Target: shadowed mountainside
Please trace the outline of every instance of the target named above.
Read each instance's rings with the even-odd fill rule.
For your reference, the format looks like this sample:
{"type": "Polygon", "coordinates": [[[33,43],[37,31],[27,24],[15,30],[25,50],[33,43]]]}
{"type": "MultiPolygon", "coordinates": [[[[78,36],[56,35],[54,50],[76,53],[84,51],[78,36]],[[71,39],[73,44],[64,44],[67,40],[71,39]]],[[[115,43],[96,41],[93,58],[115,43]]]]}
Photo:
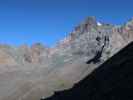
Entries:
{"type": "Polygon", "coordinates": [[[133,42],[131,43],[118,53],[112,57],[103,64],[89,75],[78,83],[74,85],[74,86],[72,89],[58,92],[54,92],[56,93],[51,97],[46,99],[41,99],[44,100],[132,100],[133,98],[133,94],[132,96],[133,90],[133,42]]]}

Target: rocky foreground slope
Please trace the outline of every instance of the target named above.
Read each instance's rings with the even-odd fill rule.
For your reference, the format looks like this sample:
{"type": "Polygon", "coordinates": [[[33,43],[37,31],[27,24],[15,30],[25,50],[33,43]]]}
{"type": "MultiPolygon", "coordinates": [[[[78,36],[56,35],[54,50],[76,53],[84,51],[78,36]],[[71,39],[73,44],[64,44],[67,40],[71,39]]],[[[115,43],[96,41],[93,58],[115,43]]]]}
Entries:
{"type": "Polygon", "coordinates": [[[105,61],[115,54],[133,40],[133,19],[130,20],[126,23],[120,26],[112,25],[110,24],[100,23],[96,21],[95,17],[89,17],[80,24],[64,39],[58,42],[56,46],[52,48],[45,47],[41,43],[37,43],[29,47],[27,45],[23,45],[19,47],[14,47],[7,45],[0,45],[0,100],[6,100],[10,98],[10,100],[37,100],[42,96],[46,97],[52,95],[56,91],[70,88],[76,83],[82,79],[105,61]],[[86,62],[89,64],[87,66],[86,62]]]}
{"type": "Polygon", "coordinates": [[[46,99],[40,99],[43,100],[132,100],[133,98],[133,94],[132,96],[133,90],[133,52],[133,42],[127,46],[122,50],[118,53],[112,57],[103,64],[100,66],[89,75],[78,83],[72,88],[68,90],[57,92],[55,92],[55,94],[53,96],[46,99]]]}

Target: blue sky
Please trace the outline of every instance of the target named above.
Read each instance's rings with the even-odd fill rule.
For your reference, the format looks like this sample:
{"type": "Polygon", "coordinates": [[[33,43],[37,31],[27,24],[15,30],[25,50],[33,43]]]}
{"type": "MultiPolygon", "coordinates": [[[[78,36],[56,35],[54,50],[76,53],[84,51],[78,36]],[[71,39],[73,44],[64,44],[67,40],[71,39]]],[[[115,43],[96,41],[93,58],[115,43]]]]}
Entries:
{"type": "Polygon", "coordinates": [[[45,44],[45,45],[52,46],[59,40],[63,38],[67,35],[72,31],[74,26],[75,26],[85,19],[88,16],[96,16],[98,20],[103,22],[115,24],[121,24],[126,21],[132,17],[133,17],[133,0],[0,0],[0,43],[5,43],[13,45],[20,45],[24,43],[30,45],[36,42],[41,42],[45,44]]]}

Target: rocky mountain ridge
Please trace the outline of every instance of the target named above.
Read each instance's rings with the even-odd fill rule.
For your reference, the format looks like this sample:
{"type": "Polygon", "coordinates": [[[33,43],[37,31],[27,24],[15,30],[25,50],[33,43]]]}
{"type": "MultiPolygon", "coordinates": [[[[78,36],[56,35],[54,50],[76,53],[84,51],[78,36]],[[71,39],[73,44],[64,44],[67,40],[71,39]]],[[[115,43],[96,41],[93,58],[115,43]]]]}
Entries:
{"type": "Polygon", "coordinates": [[[52,95],[56,91],[70,88],[76,83],[82,79],[98,67],[104,62],[123,48],[129,43],[133,40],[133,19],[124,24],[120,26],[102,23],[98,22],[95,17],[89,17],[80,24],[64,39],[59,42],[55,47],[51,48],[46,47],[39,43],[33,44],[30,48],[26,45],[22,45],[19,47],[14,47],[7,45],[0,45],[0,100],[6,100],[10,98],[10,100],[38,100],[42,96],[46,97],[52,95]]]}
{"type": "Polygon", "coordinates": [[[102,23],[97,22],[95,17],[89,17],[79,25],[64,39],[59,42],[54,48],[49,48],[44,46],[40,43],[33,44],[31,47],[31,48],[25,45],[23,45],[17,48],[15,48],[8,46],[1,45],[0,50],[2,49],[6,49],[7,50],[3,51],[3,55],[5,51],[10,52],[11,55],[13,55],[13,59],[17,62],[14,57],[14,56],[18,56],[19,60],[24,63],[38,63],[45,62],[44,59],[52,58],[54,54],[55,55],[63,55],[70,56],[70,58],[73,56],[82,56],[88,60],[93,57],[98,50],[99,52],[104,45],[104,52],[102,58],[104,60],[108,59],[107,55],[108,56],[111,56],[123,47],[133,40],[133,21],[132,19],[128,22],[127,23],[122,25],[123,26],[118,26],[102,23]],[[10,51],[18,53],[18,55],[12,54],[10,51]],[[104,53],[106,52],[107,54],[104,53]]]}

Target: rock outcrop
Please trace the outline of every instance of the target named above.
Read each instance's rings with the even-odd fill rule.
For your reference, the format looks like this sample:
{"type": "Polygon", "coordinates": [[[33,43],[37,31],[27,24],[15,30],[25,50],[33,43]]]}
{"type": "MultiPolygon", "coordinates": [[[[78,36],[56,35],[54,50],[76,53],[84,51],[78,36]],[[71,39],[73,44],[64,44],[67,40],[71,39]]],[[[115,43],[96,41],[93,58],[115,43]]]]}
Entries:
{"type": "Polygon", "coordinates": [[[83,60],[84,62],[95,57],[97,54],[97,52],[101,52],[101,56],[99,59],[103,62],[105,61],[116,53],[121,49],[124,47],[133,40],[132,33],[133,35],[133,20],[131,20],[125,24],[121,25],[122,26],[117,26],[109,24],[100,23],[96,21],[95,17],[88,17],[87,19],[75,28],[73,32],[72,31],[68,37],[67,37],[60,43],[54,48],[58,51],[55,53],[62,53],[62,55],[70,55],[70,57],[75,57],[83,60]]]}

